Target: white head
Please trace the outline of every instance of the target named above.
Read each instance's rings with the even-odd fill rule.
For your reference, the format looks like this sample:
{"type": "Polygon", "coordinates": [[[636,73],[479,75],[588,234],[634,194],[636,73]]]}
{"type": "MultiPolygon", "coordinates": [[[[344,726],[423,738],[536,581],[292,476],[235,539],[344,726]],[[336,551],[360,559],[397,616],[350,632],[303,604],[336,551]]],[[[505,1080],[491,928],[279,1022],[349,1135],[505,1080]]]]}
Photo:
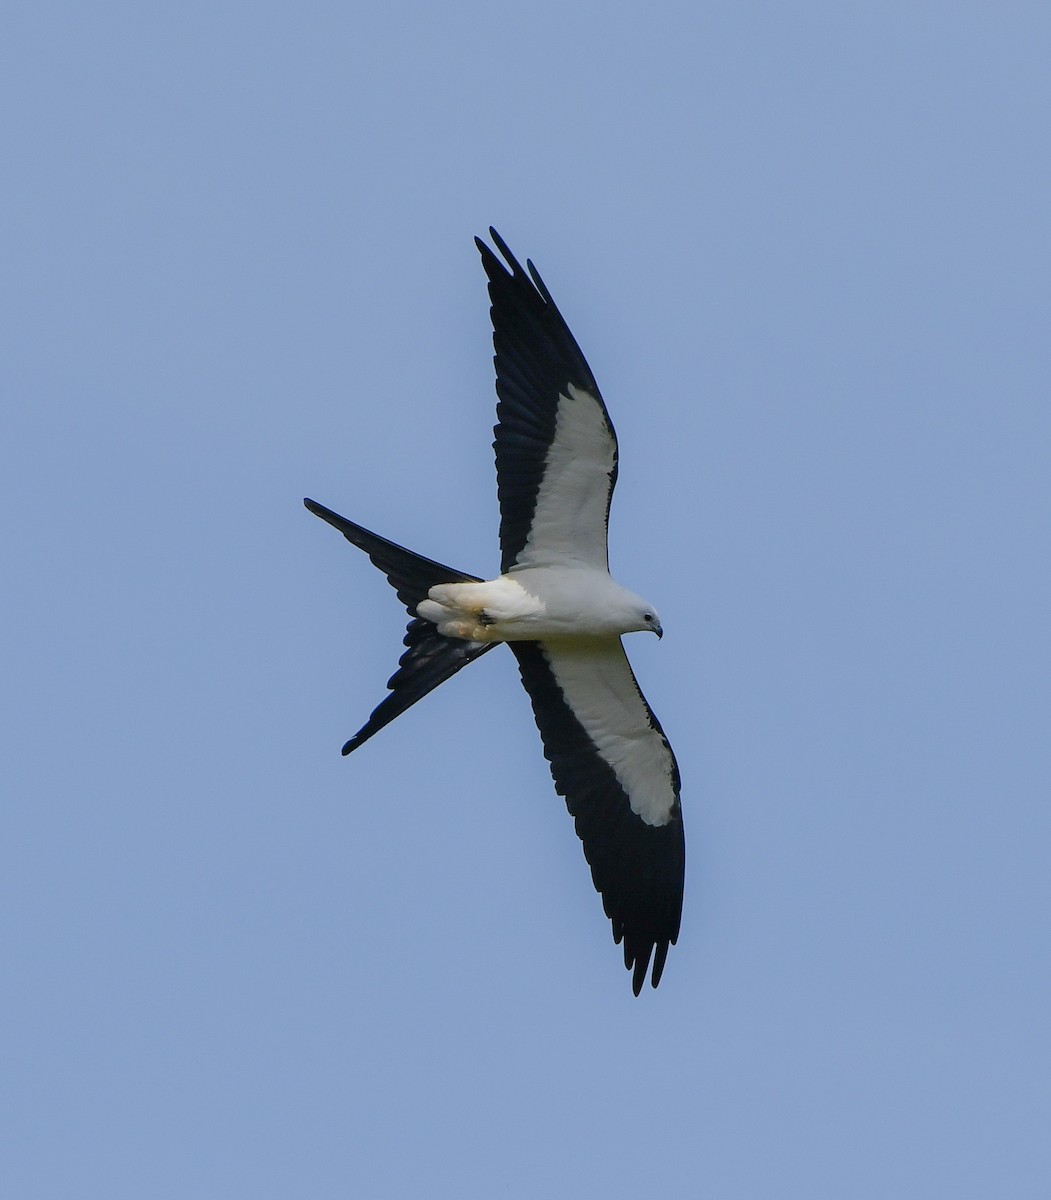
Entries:
{"type": "Polygon", "coordinates": [[[623,595],[624,605],[620,614],[626,622],[622,628],[622,632],[653,632],[661,639],[663,632],[659,616],[655,607],[636,595],[625,591],[623,595]]]}
{"type": "Polygon", "coordinates": [[[663,636],[663,632],[659,616],[655,608],[650,605],[643,605],[640,613],[641,623],[636,627],[638,631],[647,631],[655,633],[659,639],[663,636]]]}

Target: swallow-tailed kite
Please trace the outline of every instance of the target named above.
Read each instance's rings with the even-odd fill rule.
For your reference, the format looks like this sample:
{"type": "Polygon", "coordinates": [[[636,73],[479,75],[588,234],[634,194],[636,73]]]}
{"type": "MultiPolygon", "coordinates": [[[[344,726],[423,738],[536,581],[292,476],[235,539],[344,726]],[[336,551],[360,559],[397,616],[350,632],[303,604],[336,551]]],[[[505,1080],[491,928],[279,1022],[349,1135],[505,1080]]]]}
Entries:
{"type": "Polygon", "coordinates": [[[592,372],[532,262],[524,271],[495,230],[489,231],[507,267],[481,239],[476,241],[489,282],[498,400],[494,442],[500,510],[501,575],[488,582],[412,553],[307,498],[306,507],[340,531],[386,575],[410,615],[399,668],[387,684],[391,692],[343,749],[345,756],[446,679],[503,641],[517,657],[557,790],[565,798],[592,873],[638,996],[652,958],[651,984],[656,988],[680,927],[685,857],[679,773],[671,747],[639,688],[621,643],[621,635],[635,630],[663,634],[655,607],[613,582],[608,570],[607,521],[618,468],[617,439],[592,372]]]}

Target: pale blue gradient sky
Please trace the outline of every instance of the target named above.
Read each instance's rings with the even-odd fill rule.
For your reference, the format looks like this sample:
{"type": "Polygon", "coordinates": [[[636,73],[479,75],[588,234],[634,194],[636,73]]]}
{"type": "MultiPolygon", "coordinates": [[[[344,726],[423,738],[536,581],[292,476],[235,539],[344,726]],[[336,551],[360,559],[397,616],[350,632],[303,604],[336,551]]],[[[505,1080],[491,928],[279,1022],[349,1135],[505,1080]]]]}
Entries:
{"type": "Polygon", "coordinates": [[[2,41],[0,479],[4,520],[3,759],[2,1194],[20,1199],[429,1197],[1044,1198],[1050,1185],[1051,640],[1050,11],[1046,4],[910,3],[567,5],[20,4],[7,13],[2,41]],[[659,605],[667,636],[630,642],[636,670],[679,755],[689,842],[684,928],[660,989],[634,1000],[507,653],[489,655],[345,761],[338,750],[379,699],[396,661],[404,618],[381,576],[300,505],[306,494],[428,555],[480,574],[497,569],[491,347],[483,276],[470,238],[491,223],[539,266],[595,369],[622,441],[611,550],[616,575],[659,605]]]}

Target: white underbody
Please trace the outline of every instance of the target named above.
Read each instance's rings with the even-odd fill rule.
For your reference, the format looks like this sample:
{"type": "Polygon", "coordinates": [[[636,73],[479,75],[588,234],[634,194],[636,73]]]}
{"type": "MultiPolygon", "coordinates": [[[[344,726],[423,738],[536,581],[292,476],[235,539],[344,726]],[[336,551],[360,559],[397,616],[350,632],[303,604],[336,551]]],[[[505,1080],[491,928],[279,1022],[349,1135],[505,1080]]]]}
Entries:
{"type": "Polygon", "coordinates": [[[436,624],[441,634],[478,643],[536,641],[566,702],[593,744],[597,754],[612,768],[627,797],[631,808],[647,825],[660,826],[672,819],[677,807],[674,760],[664,737],[654,725],[619,641],[623,633],[644,630],[661,632],[654,608],[613,581],[608,572],[584,565],[519,567],[492,581],[436,585],[417,607],[417,615],[436,624]]]}
{"type": "Polygon", "coordinates": [[[645,602],[616,583],[606,571],[582,565],[550,567],[540,566],[521,567],[488,582],[441,584],[431,588],[426,599],[417,606],[417,615],[436,624],[442,635],[478,642],[520,641],[605,637],[617,637],[623,633],[650,628],[638,618],[641,611],[654,612],[645,602]]]}
{"type": "Polygon", "coordinates": [[[672,752],[641,695],[620,641],[621,634],[636,631],[662,632],[655,608],[619,585],[607,573],[606,522],[616,465],[616,443],[599,399],[570,383],[559,397],[555,434],[549,448],[526,543],[509,572],[487,582],[441,584],[431,588],[416,610],[418,616],[434,623],[442,635],[477,643],[536,642],[566,705],[591,742],[597,756],[612,769],[634,813],[650,826],[665,826],[677,813],[677,773],[672,752]]]}

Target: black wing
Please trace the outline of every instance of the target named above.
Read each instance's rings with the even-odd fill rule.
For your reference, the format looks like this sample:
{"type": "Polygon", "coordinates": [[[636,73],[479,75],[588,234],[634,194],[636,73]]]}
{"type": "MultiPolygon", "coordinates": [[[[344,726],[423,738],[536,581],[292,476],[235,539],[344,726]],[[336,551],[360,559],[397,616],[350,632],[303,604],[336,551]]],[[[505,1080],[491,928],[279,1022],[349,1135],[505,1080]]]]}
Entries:
{"type": "Polygon", "coordinates": [[[578,644],[510,643],[531,701],[557,791],[565,798],[617,943],[623,941],[625,964],[633,973],[633,991],[640,994],[652,955],[652,986],[659,982],[670,945],[675,944],[680,927],[685,869],[685,843],[679,796],[679,774],[675,758],[659,724],[638,687],[618,638],[589,647],[578,644]]]}
{"type": "Polygon", "coordinates": [[[606,535],[610,500],[617,476],[617,441],[593,374],[574,338],[531,261],[525,272],[494,229],[489,229],[495,244],[511,269],[507,269],[483,241],[475,239],[489,280],[498,400],[494,443],[501,514],[500,535],[503,573],[518,564],[549,564],[577,560],[599,568],[607,566],[606,535]]]}

